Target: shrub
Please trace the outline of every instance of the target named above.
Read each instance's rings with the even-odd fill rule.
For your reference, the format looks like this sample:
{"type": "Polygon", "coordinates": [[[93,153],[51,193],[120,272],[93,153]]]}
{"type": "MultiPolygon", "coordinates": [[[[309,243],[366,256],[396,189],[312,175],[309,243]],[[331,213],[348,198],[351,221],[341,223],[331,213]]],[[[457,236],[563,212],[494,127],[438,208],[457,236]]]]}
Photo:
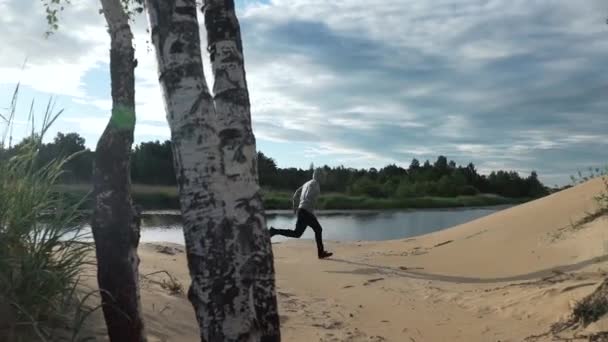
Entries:
{"type": "Polygon", "coordinates": [[[460,192],[461,195],[469,196],[473,196],[479,194],[479,190],[473,186],[469,185],[463,186],[460,192]]]}
{"type": "Polygon", "coordinates": [[[363,177],[359,179],[352,185],[351,190],[354,195],[363,195],[372,197],[377,198],[386,196],[383,192],[382,187],[379,183],[372,180],[366,177],[363,177]]]}
{"type": "Polygon", "coordinates": [[[404,198],[415,197],[418,195],[415,188],[414,184],[411,183],[406,181],[402,181],[399,185],[396,192],[398,198],[404,198]]]}

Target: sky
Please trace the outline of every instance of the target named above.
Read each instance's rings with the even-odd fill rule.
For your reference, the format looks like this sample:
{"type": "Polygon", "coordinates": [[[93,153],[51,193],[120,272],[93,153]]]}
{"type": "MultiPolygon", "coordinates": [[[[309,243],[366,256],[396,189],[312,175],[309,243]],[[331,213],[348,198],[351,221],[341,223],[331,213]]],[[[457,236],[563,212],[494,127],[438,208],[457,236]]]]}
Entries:
{"type": "MultiPolygon", "coordinates": [[[[241,25],[253,123],[258,149],[275,159],[279,167],[307,167],[311,164],[362,168],[381,167],[391,163],[407,167],[413,158],[433,161],[442,154],[462,165],[473,162],[482,174],[500,169],[517,171],[527,176],[534,169],[546,185],[565,185],[576,171],[608,165],[608,24],[608,2],[604,0],[387,0],[374,2],[359,0],[237,0],[237,12],[241,25]]],[[[31,100],[39,118],[51,97],[57,110],[65,110],[46,137],[50,139],[58,132],[79,132],[93,149],[107,122],[111,110],[109,64],[109,39],[97,0],[74,0],[60,16],[60,31],[45,39],[46,21],[41,1],[35,0],[0,0],[0,114],[6,111],[16,84],[20,82],[18,116],[13,133],[15,142],[28,132],[26,123],[31,100]]],[[[135,17],[137,127],[136,142],[169,139],[152,46],[148,42],[146,16],[135,17]]],[[[211,86],[213,77],[205,59],[206,78],[211,86]]]]}

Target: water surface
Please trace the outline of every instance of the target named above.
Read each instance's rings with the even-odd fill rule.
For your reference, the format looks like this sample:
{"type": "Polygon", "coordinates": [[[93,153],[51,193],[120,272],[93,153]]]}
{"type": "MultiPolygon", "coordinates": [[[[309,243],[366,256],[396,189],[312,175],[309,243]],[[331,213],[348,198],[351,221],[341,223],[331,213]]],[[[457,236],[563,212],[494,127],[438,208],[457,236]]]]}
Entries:
{"type": "MultiPolygon", "coordinates": [[[[340,241],[375,240],[386,240],[406,238],[433,232],[471,221],[506,208],[509,206],[455,209],[412,210],[382,211],[322,211],[317,213],[319,221],[323,228],[324,239],[340,241]]],[[[181,222],[181,218],[177,212],[162,211],[145,213],[142,223],[142,242],[170,242],[184,244],[181,222]]],[[[296,218],[293,213],[285,211],[268,211],[267,216],[268,226],[291,229],[295,226],[296,218]]],[[[314,239],[313,229],[308,228],[301,238],[314,239]]],[[[273,242],[283,241],[288,238],[277,236],[272,239],[273,242]]]]}

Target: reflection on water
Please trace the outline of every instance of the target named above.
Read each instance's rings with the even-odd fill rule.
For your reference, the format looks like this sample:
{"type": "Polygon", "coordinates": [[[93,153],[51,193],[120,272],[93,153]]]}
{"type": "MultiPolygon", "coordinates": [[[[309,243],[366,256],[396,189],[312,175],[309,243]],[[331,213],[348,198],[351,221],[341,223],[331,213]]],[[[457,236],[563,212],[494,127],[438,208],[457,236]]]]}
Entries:
{"type": "MultiPolygon", "coordinates": [[[[322,212],[318,213],[319,221],[323,227],[324,238],[328,240],[350,241],[357,240],[385,240],[405,238],[429,233],[467,222],[493,213],[506,207],[502,207],[438,210],[379,211],[342,211],[322,212]]],[[[163,241],[183,244],[184,240],[181,225],[181,217],[175,212],[154,212],[145,214],[142,223],[142,242],[154,242],[163,241]]],[[[286,228],[292,229],[295,225],[296,218],[293,213],[282,211],[272,211],[267,213],[267,222],[269,227],[286,228]]],[[[312,229],[307,229],[302,238],[313,239],[314,235],[312,229]]],[[[286,238],[278,236],[273,238],[273,242],[286,240],[286,238]]]]}

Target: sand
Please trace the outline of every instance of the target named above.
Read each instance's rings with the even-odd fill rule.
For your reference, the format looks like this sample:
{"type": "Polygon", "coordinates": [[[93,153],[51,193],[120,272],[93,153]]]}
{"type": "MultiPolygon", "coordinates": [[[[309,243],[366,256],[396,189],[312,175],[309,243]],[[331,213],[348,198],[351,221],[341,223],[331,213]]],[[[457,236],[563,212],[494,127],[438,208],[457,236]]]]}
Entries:
{"type": "MultiPolygon", "coordinates": [[[[608,218],[604,217],[576,228],[572,224],[597,208],[593,198],[602,188],[601,180],[593,180],[582,185],[442,231],[409,239],[378,242],[327,243],[327,248],[336,253],[330,260],[317,260],[313,241],[297,240],[274,244],[276,275],[283,341],[298,342],[323,341],[523,341],[526,337],[547,331],[551,324],[567,317],[574,303],[593,291],[601,282],[608,270],[608,218]]],[[[142,278],[142,302],[149,341],[199,341],[198,330],[190,304],[183,294],[172,295],[157,282],[167,278],[163,273],[142,278]]],[[[141,262],[140,271],[143,275],[162,270],[168,271],[186,288],[189,282],[183,246],[167,244],[144,244],[140,250],[141,262]]],[[[588,327],[584,331],[608,330],[608,322],[601,321],[588,327]]],[[[103,323],[96,327],[97,336],[103,336],[103,323]]]]}

